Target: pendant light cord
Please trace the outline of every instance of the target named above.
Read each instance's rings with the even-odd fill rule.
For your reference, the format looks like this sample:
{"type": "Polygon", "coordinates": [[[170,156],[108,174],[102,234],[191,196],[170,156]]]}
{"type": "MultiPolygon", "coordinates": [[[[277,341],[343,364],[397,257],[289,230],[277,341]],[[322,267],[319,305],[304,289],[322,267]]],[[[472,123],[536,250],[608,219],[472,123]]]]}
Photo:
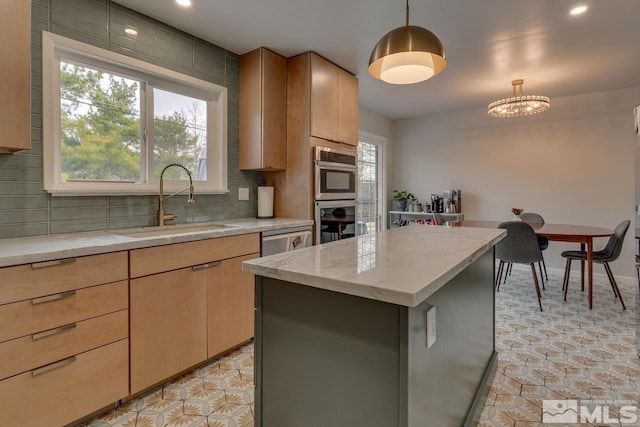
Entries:
{"type": "Polygon", "coordinates": [[[406,3],[406,26],[409,26],[409,1],[407,0],[406,3]]]}

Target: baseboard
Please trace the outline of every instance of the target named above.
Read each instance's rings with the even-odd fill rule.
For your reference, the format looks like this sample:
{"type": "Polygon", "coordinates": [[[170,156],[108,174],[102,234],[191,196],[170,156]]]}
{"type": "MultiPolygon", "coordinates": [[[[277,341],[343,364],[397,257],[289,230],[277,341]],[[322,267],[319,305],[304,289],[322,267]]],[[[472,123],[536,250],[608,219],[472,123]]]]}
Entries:
{"type": "Polygon", "coordinates": [[[484,407],[485,401],[488,396],[494,377],[497,371],[498,361],[498,353],[494,351],[487,366],[481,382],[478,388],[464,424],[464,427],[475,427],[478,423],[484,407]]]}

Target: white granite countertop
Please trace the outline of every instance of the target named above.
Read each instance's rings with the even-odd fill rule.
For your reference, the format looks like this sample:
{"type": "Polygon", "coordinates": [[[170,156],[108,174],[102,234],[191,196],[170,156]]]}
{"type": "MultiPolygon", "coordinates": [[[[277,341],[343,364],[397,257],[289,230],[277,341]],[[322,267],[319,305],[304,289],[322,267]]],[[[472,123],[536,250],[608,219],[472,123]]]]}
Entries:
{"type": "Polygon", "coordinates": [[[173,225],[164,227],[162,231],[170,234],[148,236],[149,232],[159,231],[159,227],[154,227],[93,232],[73,233],[33,237],[0,239],[0,267],[111,252],[221,237],[313,225],[313,221],[287,218],[262,219],[248,218],[231,220],[173,225]],[[194,226],[199,229],[194,231],[194,226]]]}
{"type": "Polygon", "coordinates": [[[371,235],[348,239],[243,262],[243,270],[260,275],[300,284],[410,307],[417,306],[506,236],[506,230],[480,228],[413,225],[394,229],[371,235]]]}

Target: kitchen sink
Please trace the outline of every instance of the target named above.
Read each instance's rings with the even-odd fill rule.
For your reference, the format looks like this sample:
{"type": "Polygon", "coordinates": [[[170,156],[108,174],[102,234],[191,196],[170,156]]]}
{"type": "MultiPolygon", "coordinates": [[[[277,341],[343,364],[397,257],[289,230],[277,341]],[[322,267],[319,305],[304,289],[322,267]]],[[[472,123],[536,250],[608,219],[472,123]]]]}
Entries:
{"type": "Polygon", "coordinates": [[[143,238],[159,236],[164,236],[188,233],[211,231],[228,228],[231,226],[216,224],[204,224],[200,225],[193,225],[189,226],[181,225],[157,227],[145,227],[137,229],[130,229],[119,231],[111,231],[115,234],[135,238],[143,238]]]}

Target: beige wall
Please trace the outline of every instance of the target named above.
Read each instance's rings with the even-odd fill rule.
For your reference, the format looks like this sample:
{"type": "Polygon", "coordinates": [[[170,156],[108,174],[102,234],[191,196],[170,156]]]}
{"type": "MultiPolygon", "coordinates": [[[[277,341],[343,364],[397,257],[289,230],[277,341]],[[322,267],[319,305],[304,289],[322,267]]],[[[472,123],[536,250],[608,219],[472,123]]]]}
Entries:
{"type": "Polygon", "coordinates": [[[359,129],[372,134],[384,137],[389,141],[392,139],[394,126],[393,121],[372,111],[359,107],[359,129]]]}
{"type": "MultiPolygon", "coordinates": [[[[418,118],[396,121],[393,146],[394,155],[389,167],[389,192],[394,188],[407,188],[424,201],[432,192],[437,193],[449,188],[462,190],[463,210],[466,219],[507,220],[511,218],[510,207],[518,207],[542,214],[547,222],[582,224],[612,228],[625,218],[633,220],[621,258],[613,267],[615,273],[634,277],[634,198],[635,141],[632,111],[640,102],[640,87],[552,99],[552,109],[539,115],[508,119],[491,118],[483,108],[418,118]]],[[[545,253],[548,267],[564,268],[560,252],[576,246],[553,242],[545,253]]],[[[596,266],[595,273],[603,272],[602,266],[596,266]]],[[[596,249],[607,241],[596,241],[596,249]]]]}

